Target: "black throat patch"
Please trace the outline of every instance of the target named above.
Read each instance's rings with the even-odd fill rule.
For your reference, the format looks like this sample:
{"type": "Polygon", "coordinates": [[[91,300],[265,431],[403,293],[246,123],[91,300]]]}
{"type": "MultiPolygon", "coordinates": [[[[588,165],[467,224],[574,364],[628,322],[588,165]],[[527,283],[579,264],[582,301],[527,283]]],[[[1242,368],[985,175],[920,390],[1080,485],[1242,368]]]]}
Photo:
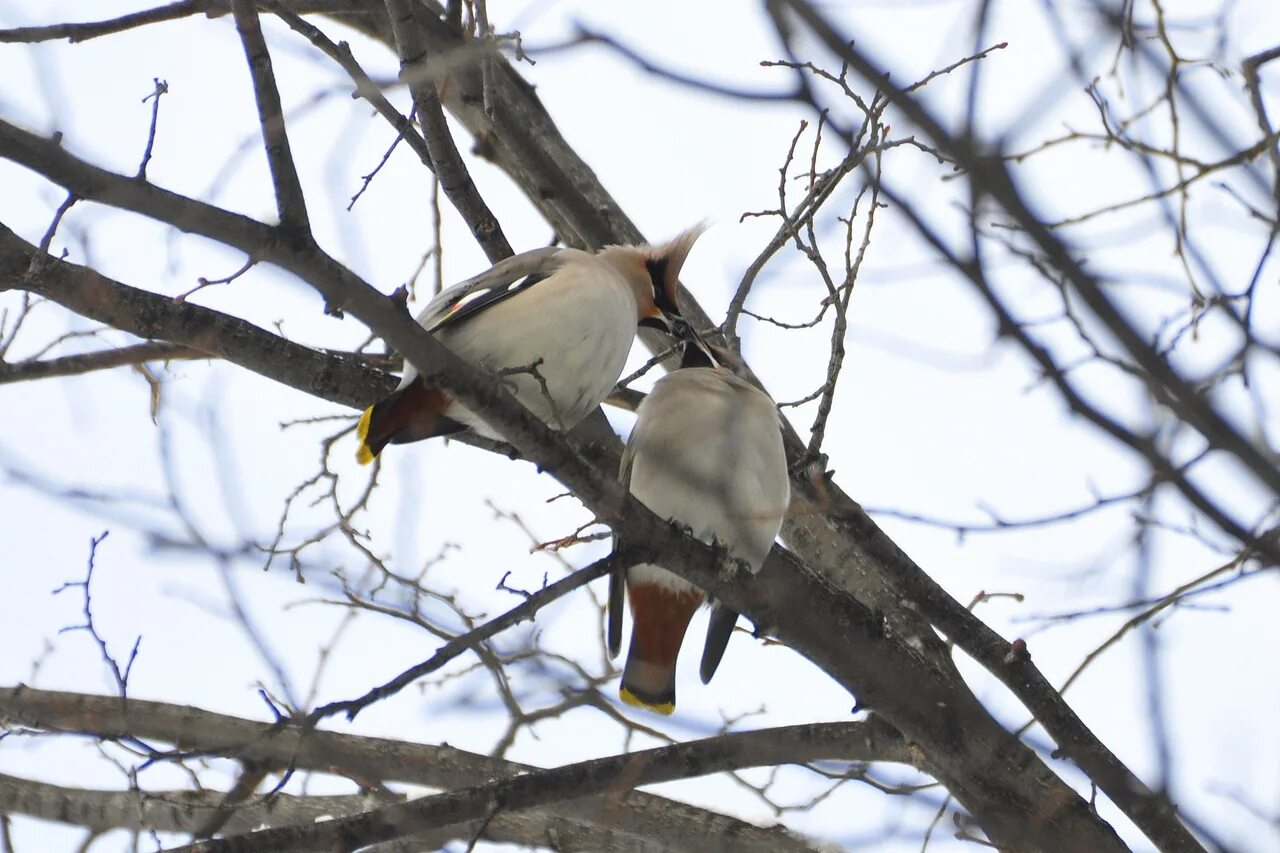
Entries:
{"type": "Polygon", "coordinates": [[[719,364],[707,347],[701,341],[686,339],[683,345],[683,353],[680,368],[718,368],[719,364]]]}
{"type": "Polygon", "coordinates": [[[654,303],[660,310],[669,315],[680,316],[678,308],[668,295],[665,285],[669,261],[665,258],[649,258],[644,262],[650,277],[654,295],[654,303]]]}

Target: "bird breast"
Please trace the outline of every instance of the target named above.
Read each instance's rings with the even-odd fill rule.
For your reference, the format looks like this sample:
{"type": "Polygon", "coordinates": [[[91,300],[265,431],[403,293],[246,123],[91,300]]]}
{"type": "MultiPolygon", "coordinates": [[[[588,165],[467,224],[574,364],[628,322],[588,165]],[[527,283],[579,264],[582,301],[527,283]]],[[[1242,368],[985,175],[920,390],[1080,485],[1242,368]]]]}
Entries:
{"type": "MultiPolygon", "coordinates": [[[[640,406],[638,424],[631,437],[629,490],[655,514],[687,525],[704,543],[719,539],[734,557],[745,561],[755,570],[761,565],[779,531],[789,498],[789,483],[777,412],[769,396],[725,371],[703,368],[678,370],[663,378],[640,406]]],[[[631,569],[632,580],[662,581],[675,588],[684,583],[662,570],[647,565],[631,569]],[[655,570],[668,577],[654,576],[655,570]]]]}

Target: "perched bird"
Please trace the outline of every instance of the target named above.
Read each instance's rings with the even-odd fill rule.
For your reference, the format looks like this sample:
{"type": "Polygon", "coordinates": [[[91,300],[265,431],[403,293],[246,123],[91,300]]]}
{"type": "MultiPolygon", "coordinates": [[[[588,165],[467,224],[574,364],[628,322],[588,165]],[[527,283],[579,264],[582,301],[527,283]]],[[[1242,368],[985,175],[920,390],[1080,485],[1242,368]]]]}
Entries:
{"type": "MultiPolygon", "coordinates": [[[[680,318],[675,296],[680,268],[702,228],[690,229],[665,245],[610,246],[595,254],[571,248],[543,248],[504,259],[482,274],[442,291],[417,317],[419,324],[459,357],[500,377],[522,405],[553,428],[567,431],[603,402],[620,375],[639,324],[671,332],[680,318]]],[[[412,365],[407,365],[398,389],[366,410],[357,425],[358,461],[368,464],[388,444],[407,443],[470,429],[489,438],[501,439],[500,434],[442,390],[428,385],[412,365]]]]}
{"type": "MultiPolygon", "coordinates": [[[[789,500],[789,479],[777,408],[766,393],[721,366],[713,352],[697,338],[686,342],[681,367],[660,379],[638,408],[638,418],[623,455],[620,478],[636,498],[657,515],[688,526],[700,541],[723,544],[731,555],[758,571],[779,531],[789,500]]],[[[707,597],[703,591],[659,566],[643,562],[613,573],[610,584],[608,639],[611,654],[616,655],[621,643],[624,584],[633,620],[630,646],[619,693],[626,703],[669,715],[675,708],[675,671],[680,648],[692,615],[707,597]]],[[[704,684],[713,676],[738,616],[731,610],[716,603],[700,670],[704,684]]]]}

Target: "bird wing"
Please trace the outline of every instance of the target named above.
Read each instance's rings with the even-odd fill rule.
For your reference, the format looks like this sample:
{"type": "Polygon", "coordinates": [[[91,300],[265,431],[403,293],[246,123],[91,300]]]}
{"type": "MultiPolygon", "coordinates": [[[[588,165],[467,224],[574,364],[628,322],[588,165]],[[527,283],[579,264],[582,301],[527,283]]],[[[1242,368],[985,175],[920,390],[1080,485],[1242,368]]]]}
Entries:
{"type": "Polygon", "coordinates": [[[563,261],[561,248],[548,247],[522,253],[503,260],[479,275],[443,290],[420,313],[417,320],[429,333],[453,325],[498,302],[524,291],[549,277],[563,261]]]}

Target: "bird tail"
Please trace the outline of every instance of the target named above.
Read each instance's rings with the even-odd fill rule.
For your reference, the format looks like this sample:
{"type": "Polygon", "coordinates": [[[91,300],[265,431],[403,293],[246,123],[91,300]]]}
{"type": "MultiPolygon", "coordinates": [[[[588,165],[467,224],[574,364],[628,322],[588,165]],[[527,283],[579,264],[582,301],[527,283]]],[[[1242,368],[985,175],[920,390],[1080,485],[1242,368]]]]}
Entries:
{"type": "Polygon", "coordinates": [[[357,436],[358,440],[357,459],[361,465],[368,465],[378,453],[370,445],[369,432],[371,421],[379,404],[374,404],[364,410],[357,424],[357,436]]]}
{"type": "Polygon", "coordinates": [[[365,410],[357,425],[358,450],[356,459],[362,464],[369,464],[388,443],[401,444],[457,432],[466,427],[443,414],[452,403],[452,398],[441,390],[427,387],[419,376],[403,388],[399,389],[365,410]]]}
{"type": "Polygon", "coordinates": [[[701,680],[705,684],[709,683],[718,668],[736,625],[738,614],[717,601],[712,607],[699,671],[701,680]]]}
{"type": "Polygon", "coordinates": [[[692,616],[706,596],[698,589],[676,590],[662,583],[636,582],[627,585],[633,621],[630,647],[620,686],[620,697],[626,704],[667,715],[674,712],[676,666],[681,645],[692,616]]]}

